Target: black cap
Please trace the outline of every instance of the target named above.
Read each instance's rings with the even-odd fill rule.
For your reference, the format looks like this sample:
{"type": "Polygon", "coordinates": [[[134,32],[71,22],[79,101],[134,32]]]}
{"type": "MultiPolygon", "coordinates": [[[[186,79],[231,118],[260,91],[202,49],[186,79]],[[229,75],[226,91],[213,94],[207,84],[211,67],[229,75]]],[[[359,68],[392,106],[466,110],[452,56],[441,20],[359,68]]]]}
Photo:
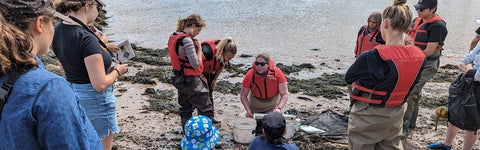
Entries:
{"type": "Polygon", "coordinates": [[[414,5],[415,9],[419,9],[422,10],[427,8],[431,9],[437,7],[437,0],[419,0],[417,4],[414,5]]]}
{"type": "Polygon", "coordinates": [[[282,114],[275,112],[269,112],[262,120],[262,126],[266,135],[276,139],[282,137],[284,132],[286,128],[286,121],[282,114]]]}

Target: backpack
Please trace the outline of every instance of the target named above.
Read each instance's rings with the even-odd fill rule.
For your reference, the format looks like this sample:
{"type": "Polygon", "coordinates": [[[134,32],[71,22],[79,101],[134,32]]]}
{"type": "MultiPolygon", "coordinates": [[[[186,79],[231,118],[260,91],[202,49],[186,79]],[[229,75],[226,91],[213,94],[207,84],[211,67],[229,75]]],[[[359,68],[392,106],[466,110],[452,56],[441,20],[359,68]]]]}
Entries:
{"type": "Polygon", "coordinates": [[[459,128],[463,130],[475,131],[479,129],[480,125],[480,111],[477,106],[477,96],[479,96],[476,91],[480,89],[480,83],[474,82],[474,77],[467,77],[466,78],[464,74],[460,74],[455,81],[451,84],[449,88],[448,105],[448,121],[459,128]]]}

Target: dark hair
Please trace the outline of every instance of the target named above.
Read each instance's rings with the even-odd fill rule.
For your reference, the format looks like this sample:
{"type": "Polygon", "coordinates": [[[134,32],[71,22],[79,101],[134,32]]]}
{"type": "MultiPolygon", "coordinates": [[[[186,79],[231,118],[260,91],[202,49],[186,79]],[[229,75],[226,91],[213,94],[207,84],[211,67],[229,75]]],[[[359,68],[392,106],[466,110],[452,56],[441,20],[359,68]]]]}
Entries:
{"type": "Polygon", "coordinates": [[[384,19],[388,19],[390,20],[390,24],[393,29],[399,30],[403,32],[407,31],[410,25],[412,18],[412,14],[410,10],[408,5],[405,4],[407,0],[394,0],[394,4],[385,8],[382,14],[382,18],[384,19]]]}
{"type": "Polygon", "coordinates": [[[379,27],[382,21],[382,17],[380,12],[376,11],[375,11],[371,13],[368,18],[367,21],[371,18],[378,22],[377,25],[377,27],[379,27]]]}
{"type": "Polygon", "coordinates": [[[0,2],[0,41],[0,75],[4,75],[13,70],[15,70],[22,73],[38,66],[36,61],[31,54],[33,47],[33,36],[28,30],[29,25],[36,20],[37,17],[42,16],[44,17],[44,23],[50,22],[53,18],[54,12],[52,2],[49,0],[4,0],[0,2]]]}
{"type": "Polygon", "coordinates": [[[63,14],[65,14],[69,12],[70,11],[77,11],[84,6],[88,4],[95,4],[95,0],[61,0],[61,2],[56,2],[55,6],[57,11],[63,14]]]}
{"type": "Polygon", "coordinates": [[[177,30],[175,31],[179,32],[183,31],[185,28],[185,27],[189,27],[193,25],[194,25],[198,27],[206,27],[204,21],[199,14],[191,14],[186,18],[182,19],[180,18],[177,23],[177,30]]]}

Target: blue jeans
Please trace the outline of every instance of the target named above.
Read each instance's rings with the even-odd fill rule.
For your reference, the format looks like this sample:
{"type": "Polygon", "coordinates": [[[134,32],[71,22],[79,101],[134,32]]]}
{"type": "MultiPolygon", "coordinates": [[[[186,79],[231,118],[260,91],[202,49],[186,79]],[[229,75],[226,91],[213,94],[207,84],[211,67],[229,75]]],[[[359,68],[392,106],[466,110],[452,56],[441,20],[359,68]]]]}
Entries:
{"type": "Polygon", "coordinates": [[[113,84],[104,90],[100,92],[96,92],[91,84],[79,84],[71,83],[72,86],[75,92],[79,95],[80,99],[80,105],[84,108],[86,113],[98,135],[101,138],[107,137],[110,131],[114,133],[119,133],[119,129],[117,121],[116,112],[116,99],[113,93],[113,84]]]}

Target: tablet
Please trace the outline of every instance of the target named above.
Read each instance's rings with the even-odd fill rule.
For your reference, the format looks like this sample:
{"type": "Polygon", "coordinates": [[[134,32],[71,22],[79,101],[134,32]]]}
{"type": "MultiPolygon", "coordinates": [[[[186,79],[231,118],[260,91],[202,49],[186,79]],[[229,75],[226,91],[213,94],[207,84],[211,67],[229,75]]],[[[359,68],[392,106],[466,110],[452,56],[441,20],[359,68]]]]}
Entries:
{"type": "Polygon", "coordinates": [[[125,40],[121,42],[116,46],[119,48],[118,53],[114,54],[117,59],[122,63],[125,63],[132,58],[135,57],[135,54],[131,45],[128,40],[125,40]]]}

